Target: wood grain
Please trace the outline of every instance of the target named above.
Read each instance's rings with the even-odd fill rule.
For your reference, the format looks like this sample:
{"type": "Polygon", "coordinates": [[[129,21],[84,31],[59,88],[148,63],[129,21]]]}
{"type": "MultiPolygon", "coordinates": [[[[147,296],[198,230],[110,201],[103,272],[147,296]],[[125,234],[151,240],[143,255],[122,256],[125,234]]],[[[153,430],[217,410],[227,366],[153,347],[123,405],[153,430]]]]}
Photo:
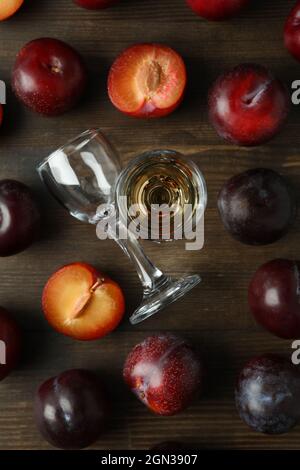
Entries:
{"type": "Polygon", "coordinates": [[[300,79],[300,67],[285,51],[282,39],[283,22],[294,0],[256,1],[238,18],[226,23],[210,23],[197,18],[186,6],[184,0],[124,0],[114,8],[99,12],[84,11],[74,6],[71,0],[32,0],[10,21],[0,24],[0,78],[9,83],[10,72],[16,53],[25,42],[45,35],[60,38],[75,46],[84,56],[90,73],[90,86],[86,97],[76,109],[64,116],[54,119],[45,119],[24,109],[9,91],[4,124],[0,131],[0,178],[10,177],[21,180],[33,187],[41,201],[44,215],[43,238],[30,249],[14,257],[0,260],[0,303],[14,312],[25,333],[24,353],[20,369],[0,384],[0,449],[43,449],[48,447],[36,431],[32,417],[32,399],[36,386],[47,377],[70,367],[84,367],[96,370],[103,375],[115,401],[111,426],[106,435],[94,447],[99,449],[148,448],[159,441],[171,438],[195,443],[200,448],[251,448],[294,449],[300,446],[300,426],[286,436],[268,437],[253,433],[241,422],[235,410],[233,396],[234,378],[239,368],[247,358],[266,351],[290,354],[290,342],[281,341],[258,328],[249,314],[247,304],[247,285],[254,270],[264,261],[277,257],[298,258],[300,237],[299,218],[287,238],[269,247],[251,248],[233,241],[224,230],[216,211],[216,196],[223,182],[234,173],[258,166],[266,166],[282,172],[291,182],[299,194],[300,170],[299,150],[300,142],[300,109],[294,107],[287,125],[280,135],[269,144],[255,149],[243,149],[226,144],[217,137],[207,120],[206,99],[209,86],[220,72],[240,62],[257,62],[267,65],[289,86],[292,80],[300,79]],[[203,283],[189,295],[160,314],[134,328],[125,320],[117,332],[98,342],[78,343],[54,333],[44,319],[40,306],[41,291],[49,275],[61,265],[79,259],[93,264],[108,273],[123,286],[127,299],[127,317],[140,300],[141,288],[133,268],[112,241],[97,241],[93,227],[82,224],[73,219],[53,201],[39,182],[35,169],[36,164],[56,147],[86,128],[100,126],[118,148],[124,164],[141,151],[157,147],[174,148],[192,157],[204,174],[208,182],[209,202],[206,214],[205,247],[201,252],[187,253],[181,243],[158,246],[149,242],[144,244],[146,251],[165,271],[175,276],[188,272],[201,272],[203,283]],[[121,376],[122,364],[130,348],[148,334],[162,330],[176,331],[189,338],[202,353],[207,368],[207,385],[203,398],[186,412],[173,418],[158,418],[149,413],[123,386],[121,376]],[[155,41],[170,44],[185,57],[189,73],[189,85],[186,98],[180,109],[169,117],[155,121],[140,121],[125,117],[109,104],[105,87],[108,68],[116,55],[126,46],[141,41],[155,41]]]}

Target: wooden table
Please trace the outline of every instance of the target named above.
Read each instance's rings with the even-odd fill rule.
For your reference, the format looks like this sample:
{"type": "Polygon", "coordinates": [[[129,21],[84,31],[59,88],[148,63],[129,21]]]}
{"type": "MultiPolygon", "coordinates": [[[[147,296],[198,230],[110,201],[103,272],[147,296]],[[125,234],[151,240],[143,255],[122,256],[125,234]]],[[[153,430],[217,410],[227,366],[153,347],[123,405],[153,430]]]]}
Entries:
{"type": "Polygon", "coordinates": [[[9,92],[5,120],[0,135],[0,158],[1,178],[15,178],[29,184],[41,198],[45,222],[42,239],[31,248],[16,256],[0,260],[0,303],[14,313],[24,330],[25,342],[20,368],[0,384],[0,449],[45,449],[49,447],[36,430],[32,416],[32,399],[37,385],[46,378],[68,368],[83,367],[99,371],[110,390],[114,403],[110,429],[94,447],[99,449],[148,448],[158,442],[169,439],[195,443],[200,448],[248,448],[295,449],[300,445],[300,426],[285,436],[270,437],[254,433],[241,421],[235,409],[233,394],[235,376],[240,366],[251,356],[266,352],[291,353],[291,342],[277,339],[258,327],[249,313],[247,303],[247,286],[252,273],[262,263],[275,257],[299,257],[299,220],[285,239],[269,247],[253,248],[235,242],[226,232],[221,223],[216,208],[217,193],[224,181],[234,173],[258,166],[269,167],[280,171],[291,180],[297,191],[300,175],[299,144],[300,108],[294,107],[288,123],[283,132],[268,145],[252,149],[244,149],[229,145],[219,139],[207,121],[207,89],[220,72],[241,62],[259,62],[269,67],[290,86],[291,81],[300,78],[300,66],[285,51],[282,38],[283,23],[294,0],[256,1],[238,19],[225,23],[213,23],[201,20],[186,7],[184,0],[122,0],[120,5],[102,12],[91,12],[75,7],[71,0],[39,1],[32,0],[10,21],[0,24],[0,78],[9,84],[10,72],[17,51],[29,40],[46,35],[62,39],[76,47],[85,57],[90,73],[90,88],[85,100],[78,108],[59,118],[47,119],[27,111],[9,92]],[[209,200],[206,216],[205,247],[201,252],[185,252],[177,243],[160,246],[149,242],[144,245],[151,258],[173,276],[200,271],[203,277],[202,284],[182,300],[137,327],[129,326],[128,317],[140,300],[141,288],[133,267],[112,241],[97,241],[94,228],[78,222],[61,209],[42,186],[35,171],[35,165],[53,149],[83,130],[94,126],[100,126],[119,150],[124,164],[141,151],[157,147],[177,149],[194,158],[207,179],[209,200]],[[207,368],[206,390],[202,398],[185,412],[172,418],[155,417],[123,386],[121,374],[124,359],[132,346],[148,335],[162,330],[176,332],[190,339],[201,352],[207,368]],[[125,321],[117,331],[100,341],[84,343],[73,341],[54,332],[44,319],[40,305],[42,288],[50,274],[63,264],[79,259],[95,265],[108,273],[123,286],[127,299],[127,313],[125,321]],[[160,120],[142,121],[127,118],[112,107],[106,94],[106,79],[109,66],[120,51],[127,46],[142,41],[155,41],[171,45],[183,55],[188,66],[189,84],[187,95],[180,109],[169,117],[160,120]]]}

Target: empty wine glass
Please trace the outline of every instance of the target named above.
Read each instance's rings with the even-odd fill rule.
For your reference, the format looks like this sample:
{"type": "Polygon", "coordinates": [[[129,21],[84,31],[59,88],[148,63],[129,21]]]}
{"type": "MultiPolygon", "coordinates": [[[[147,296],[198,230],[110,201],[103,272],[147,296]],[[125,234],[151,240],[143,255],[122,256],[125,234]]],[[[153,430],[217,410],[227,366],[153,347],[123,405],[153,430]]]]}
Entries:
{"type": "MultiPolygon", "coordinates": [[[[134,162],[122,171],[117,152],[103,134],[98,130],[88,130],[55,151],[39,164],[37,170],[41,178],[54,197],[76,218],[84,222],[96,224],[100,221],[107,222],[109,236],[114,239],[134,264],[143,287],[143,299],[140,305],[130,317],[130,323],[136,324],[144,320],[184,295],[202,280],[198,274],[190,275],[174,280],[167,276],[152,263],[145,254],[136,237],[124,224],[124,216],[113,219],[112,214],[119,214],[117,203],[125,187],[131,173],[127,170],[134,168],[134,162]],[[117,234],[121,230],[126,233],[126,237],[120,238],[117,234]],[[119,230],[116,230],[115,221],[119,230]]],[[[202,205],[204,213],[206,202],[206,189],[204,180],[201,174],[194,164],[185,159],[185,165],[190,168],[190,174],[198,195],[198,203],[202,205]]],[[[153,158],[157,158],[159,152],[163,158],[175,158],[180,160],[179,153],[171,151],[154,151],[153,158]]],[[[147,152],[147,160],[151,162],[151,152],[147,152]]],[[[139,164],[141,156],[134,160],[139,164]]]]}

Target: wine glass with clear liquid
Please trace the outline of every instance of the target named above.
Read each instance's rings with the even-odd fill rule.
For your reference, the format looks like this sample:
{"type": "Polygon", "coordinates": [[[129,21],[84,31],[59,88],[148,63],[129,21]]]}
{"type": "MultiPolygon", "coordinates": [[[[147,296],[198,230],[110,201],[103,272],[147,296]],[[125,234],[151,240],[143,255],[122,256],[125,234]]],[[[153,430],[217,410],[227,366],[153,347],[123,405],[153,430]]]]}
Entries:
{"type": "Polygon", "coordinates": [[[143,287],[143,298],[141,303],[129,319],[132,324],[139,323],[183,296],[202,280],[198,274],[189,275],[176,280],[166,275],[151,262],[144,252],[136,236],[127,228],[130,217],[122,202],[124,196],[131,202],[136,204],[140,211],[147,211],[153,202],[173,203],[176,211],[176,201],[180,211],[183,210],[183,202],[187,201],[194,208],[199,207],[204,214],[207,196],[204,178],[194,163],[184,158],[174,151],[160,150],[146,153],[132,160],[122,171],[117,152],[103,134],[98,129],[86,131],[52,153],[38,165],[37,170],[42,180],[55,198],[77,219],[95,225],[102,221],[106,221],[108,234],[121,248],[134,264],[143,287]],[[118,237],[120,230],[126,233],[126,237],[118,237]],[[113,221],[112,213],[117,213],[117,219],[113,221]]]}

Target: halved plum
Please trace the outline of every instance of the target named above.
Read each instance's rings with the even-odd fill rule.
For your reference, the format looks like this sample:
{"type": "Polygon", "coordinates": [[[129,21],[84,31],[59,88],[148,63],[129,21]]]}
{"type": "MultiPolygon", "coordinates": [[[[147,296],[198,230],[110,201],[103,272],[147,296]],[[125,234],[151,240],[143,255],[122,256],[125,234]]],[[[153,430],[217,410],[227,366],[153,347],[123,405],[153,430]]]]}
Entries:
{"type": "Polygon", "coordinates": [[[187,79],[186,72],[186,68],[183,60],[179,54],[169,47],[157,44],[137,44],[123,51],[115,61],[110,70],[108,80],[108,92],[111,101],[117,109],[124,113],[135,117],[144,118],[161,117],[169,114],[181,103],[184,93],[187,79]]]}
{"type": "Polygon", "coordinates": [[[14,15],[19,9],[22,5],[24,1],[25,0],[3,0],[1,1],[0,2],[0,21],[4,20],[14,15]]]}
{"type": "Polygon", "coordinates": [[[125,307],[125,303],[123,293],[118,284],[86,263],[73,263],[63,267],[53,274],[48,281],[43,291],[42,304],[45,315],[49,323],[59,332],[66,335],[79,340],[90,340],[97,339],[109,333],[115,329],[123,318],[125,307]]]}

